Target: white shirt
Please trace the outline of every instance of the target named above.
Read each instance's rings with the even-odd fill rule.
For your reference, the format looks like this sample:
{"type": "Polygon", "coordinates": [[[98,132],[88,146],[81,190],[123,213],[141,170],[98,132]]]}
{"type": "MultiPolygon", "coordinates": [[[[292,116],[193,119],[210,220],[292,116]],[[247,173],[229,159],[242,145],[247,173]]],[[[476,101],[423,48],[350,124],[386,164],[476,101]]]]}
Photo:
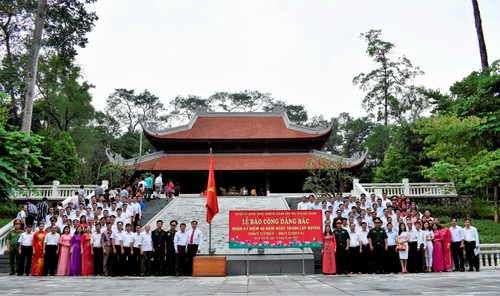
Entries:
{"type": "Polygon", "coordinates": [[[156,177],[155,182],[155,184],[162,184],[163,183],[162,178],[163,177],[160,176],[156,177]]]}
{"type": "Polygon", "coordinates": [[[92,247],[94,247],[98,248],[102,246],[101,243],[102,233],[100,233],[94,232],[91,237],[91,243],[92,247]]]}
{"type": "Polygon", "coordinates": [[[362,230],[358,232],[359,239],[361,244],[364,245],[368,245],[369,243],[367,236],[368,234],[368,230],[364,231],[362,230]]]}
{"type": "Polygon", "coordinates": [[[187,231],[188,237],[188,244],[191,244],[198,245],[198,248],[200,248],[203,240],[203,236],[200,230],[199,229],[195,229],[195,233],[194,234],[192,242],[191,240],[191,236],[193,232],[193,229],[189,229],[191,230],[187,231]]]}
{"type": "Polygon", "coordinates": [[[358,234],[355,232],[349,232],[349,247],[358,247],[360,244],[360,242],[358,234]]]}
{"type": "Polygon", "coordinates": [[[310,209],[309,204],[310,203],[304,202],[300,202],[297,206],[297,210],[308,210],[310,209]]]}
{"type": "Polygon", "coordinates": [[[421,246],[423,244],[425,245],[426,240],[425,238],[425,234],[423,230],[422,232],[421,228],[419,231],[415,230],[415,231],[417,234],[417,240],[418,246],[421,246]]]}
{"type": "Polygon", "coordinates": [[[123,231],[113,231],[110,237],[110,238],[115,240],[114,241],[115,246],[119,246],[121,241],[123,240],[123,231]]]}
{"type": "Polygon", "coordinates": [[[390,246],[395,246],[396,244],[397,236],[397,232],[393,230],[394,231],[388,231],[386,232],[388,237],[387,240],[387,245],[390,246]]]}
{"type": "Polygon", "coordinates": [[[187,245],[189,241],[189,237],[187,234],[187,232],[177,231],[174,237],[174,247],[177,252],[178,246],[187,246],[187,245]]]}
{"type": "Polygon", "coordinates": [[[44,239],[44,243],[47,245],[53,246],[57,246],[59,242],[60,236],[57,232],[54,234],[51,232],[47,234],[46,235],[44,239]]]}
{"type": "Polygon", "coordinates": [[[133,234],[133,247],[135,248],[139,248],[141,244],[142,238],[142,236],[140,232],[138,232],[133,234]]]}
{"type": "Polygon", "coordinates": [[[26,216],[26,214],[22,209],[18,214],[16,219],[20,219],[21,220],[25,218],[26,216]]]}
{"type": "Polygon", "coordinates": [[[454,242],[461,242],[464,238],[464,233],[462,227],[458,226],[454,227],[451,227],[449,228],[451,233],[451,241],[454,242]]]}
{"type": "Polygon", "coordinates": [[[142,250],[145,252],[148,251],[152,251],[152,243],[151,232],[143,232],[141,235],[141,240],[140,245],[142,246],[142,250]]]}
{"type": "Polygon", "coordinates": [[[125,231],[122,236],[123,246],[124,247],[130,247],[131,243],[133,243],[134,237],[132,232],[127,232],[125,231]]]}
{"type": "Polygon", "coordinates": [[[418,240],[418,238],[416,230],[413,227],[412,229],[407,231],[409,235],[409,241],[407,242],[417,242],[418,240]]]}
{"type": "Polygon", "coordinates": [[[32,232],[28,234],[29,233],[25,232],[21,234],[18,241],[21,245],[22,246],[32,246],[32,244],[34,233],[32,232]]]}
{"type": "Polygon", "coordinates": [[[464,237],[465,241],[470,242],[476,241],[476,248],[479,244],[479,237],[478,232],[476,228],[472,226],[471,225],[468,229],[467,227],[463,228],[464,237]]]}

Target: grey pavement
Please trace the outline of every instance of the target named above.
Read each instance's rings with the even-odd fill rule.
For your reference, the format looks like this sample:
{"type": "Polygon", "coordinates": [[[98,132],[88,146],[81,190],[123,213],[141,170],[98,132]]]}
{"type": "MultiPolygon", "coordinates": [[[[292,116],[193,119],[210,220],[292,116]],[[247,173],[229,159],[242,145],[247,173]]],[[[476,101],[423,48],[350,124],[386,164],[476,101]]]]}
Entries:
{"type": "Polygon", "coordinates": [[[120,278],[96,277],[22,277],[4,275],[0,276],[0,295],[121,295],[125,296],[156,295],[307,295],[425,295],[500,295],[500,270],[484,270],[478,273],[474,272],[456,273],[456,272],[420,274],[338,276],[314,275],[247,276],[211,277],[150,277],[144,278],[124,277],[120,278]]]}

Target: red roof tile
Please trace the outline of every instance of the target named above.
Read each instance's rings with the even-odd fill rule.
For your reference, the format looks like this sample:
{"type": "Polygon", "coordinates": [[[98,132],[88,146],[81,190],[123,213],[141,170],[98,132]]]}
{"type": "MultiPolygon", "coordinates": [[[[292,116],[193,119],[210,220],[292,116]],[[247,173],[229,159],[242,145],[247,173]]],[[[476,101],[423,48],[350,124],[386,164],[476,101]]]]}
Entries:
{"type": "Polygon", "coordinates": [[[317,132],[313,131],[309,132],[292,129],[287,127],[282,116],[271,117],[269,116],[257,116],[253,117],[227,116],[218,117],[210,116],[206,117],[200,116],[195,121],[191,129],[176,132],[161,134],[154,134],[146,130],[146,135],[152,138],[163,139],[189,139],[193,140],[198,139],[208,140],[225,139],[279,139],[314,138],[327,134],[331,130],[317,132]]]}
{"type": "MultiPolygon", "coordinates": [[[[235,171],[270,170],[305,170],[312,155],[306,154],[292,155],[294,154],[278,155],[275,154],[271,155],[213,155],[214,170],[235,171]]],[[[209,166],[209,157],[205,155],[175,155],[169,156],[165,155],[152,160],[149,160],[139,163],[135,169],[139,170],[168,171],[199,171],[208,170],[209,166]]],[[[348,168],[357,166],[362,163],[357,164],[348,164],[343,168],[348,168]]]]}

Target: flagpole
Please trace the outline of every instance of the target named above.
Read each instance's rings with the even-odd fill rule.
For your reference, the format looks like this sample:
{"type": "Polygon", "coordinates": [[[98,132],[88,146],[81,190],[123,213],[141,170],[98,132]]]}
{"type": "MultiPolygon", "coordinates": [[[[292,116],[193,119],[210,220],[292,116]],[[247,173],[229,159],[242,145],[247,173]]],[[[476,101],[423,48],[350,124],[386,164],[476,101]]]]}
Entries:
{"type": "MultiPolygon", "coordinates": [[[[211,249],[212,251],[211,244],[211,236],[212,232],[211,227],[211,222],[210,220],[209,227],[209,248],[208,253],[210,257],[212,254],[211,249]]],[[[212,157],[212,148],[210,148],[210,157],[212,157]]],[[[207,196],[208,194],[208,187],[207,189],[207,196]]]]}

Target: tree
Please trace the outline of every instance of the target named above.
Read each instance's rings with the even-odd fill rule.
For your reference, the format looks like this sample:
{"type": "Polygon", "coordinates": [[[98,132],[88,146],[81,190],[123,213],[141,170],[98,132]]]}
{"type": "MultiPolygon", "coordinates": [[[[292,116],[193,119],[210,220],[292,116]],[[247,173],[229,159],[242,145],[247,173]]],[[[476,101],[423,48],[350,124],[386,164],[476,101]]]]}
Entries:
{"type": "Polygon", "coordinates": [[[227,112],[254,112],[259,110],[265,106],[271,104],[274,99],[272,97],[270,93],[263,93],[256,91],[243,90],[245,91],[232,93],[226,92],[218,92],[211,96],[209,100],[215,107],[215,109],[221,109],[227,112]]]}
{"type": "Polygon", "coordinates": [[[115,89],[115,92],[108,97],[105,113],[109,116],[116,118],[118,122],[124,122],[123,126],[127,132],[135,131],[141,120],[142,120],[153,128],[158,128],[164,125],[167,120],[166,110],[165,109],[159,98],[147,90],[145,90],[141,93],[136,95],[134,90],[120,89],[115,89]]]}
{"type": "Polygon", "coordinates": [[[42,167],[40,174],[39,182],[43,184],[51,184],[52,180],[57,180],[61,182],[61,184],[77,184],[80,176],[80,160],[77,154],[76,147],[71,135],[67,132],[62,132],[57,131],[53,132],[48,132],[46,136],[47,141],[45,143],[43,147],[44,151],[48,158],[42,161],[42,167]]]}
{"type": "Polygon", "coordinates": [[[173,110],[169,114],[169,118],[180,121],[187,121],[191,119],[195,115],[198,110],[203,109],[208,112],[212,112],[213,108],[209,99],[204,99],[199,96],[189,95],[185,97],[181,96],[177,96],[174,100],[170,101],[169,105],[173,106],[173,110]]]}
{"type": "Polygon", "coordinates": [[[60,131],[71,131],[86,126],[95,117],[95,111],[92,102],[92,97],[89,90],[94,86],[83,80],[80,67],[76,66],[69,66],[58,56],[50,56],[46,58],[42,56],[39,71],[39,76],[37,84],[41,98],[35,102],[37,111],[42,113],[37,115],[39,119],[44,120],[46,128],[54,128],[60,131]]]}
{"type": "MultiPolygon", "coordinates": [[[[72,64],[77,52],[75,46],[84,47],[87,42],[86,33],[91,31],[97,18],[95,12],[87,12],[86,6],[97,0],[19,0],[17,1],[2,1],[0,5],[0,56],[2,67],[0,67],[0,80],[11,97],[11,105],[8,110],[11,117],[10,122],[18,124],[18,111],[23,104],[22,96],[28,94],[31,99],[27,101],[28,105],[24,109],[31,111],[35,93],[37,51],[43,54],[58,54],[68,65],[72,64]],[[29,78],[32,84],[26,84],[29,78]],[[46,33],[41,35],[43,29],[46,33]]],[[[27,114],[26,121],[30,115],[27,114]]]]}
{"type": "Polygon", "coordinates": [[[339,159],[332,157],[311,157],[307,165],[307,169],[309,176],[307,176],[302,188],[306,192],[312,192],[317,195],[326,193],[332,194],[341,192],[345,192],[352,179],[352,177],[346,170],[342,169],[343,164],[339,159]]]}
{"type": "Polygon", "coordinates": [[[428,178],[440,181],[448,181],[454,183],[457,194],[461,197],[464,212],[469,219],[470,217],[469,206],[471,198],[478,189],[483,188],[494,180],[497,180],[500,172],[500,149],[489,152],[478,132],[478,128],[481,124],[481,119],[477,117],[472,116],[464,118],[459,118],[455,116],[445,115],[437,118],[431,118],[424,120],[417,125],[420,133],[426,136],[425,140],[427,157],[433,160],[431,166],[424,168],[423,173],[428,178]]]}
{"type": "Polygon", "coordinates": [[[267,112],[271,112],[275,107],[281,107],[285,109],[287,116],[292,123],[299,125],[305,125],[308,120],[308,113],[303,105],[298,105],[288,104],[283,101],[280,100],[276,101],[270,101],[267,105],[263,106],[263,111],[267,112]]]}
{"type": "Polygon", "coordinates": [[[8,98],[7,94],[0,93],[0,150],[0,199],[4,200],[11,196],[15,191],[27,193],[27,190],[33,189],[33,184],[31,179],[28,174],[32,168],[40,167],[43,158],[40,146],[43,142],[43,138],[30,132],[22,132],[14,130],[7,125],[7,121],[8,117],[6,107],[11,103],[7,102],[8,98]],[[25,185],[26,189],[20,187],[20,185],[25,185]]]}
{"type": "MultiPolygon", "coordinates": [[[[368,46],[366,51],[378,67],[372,70],[368,73],[362,73],[353,78],[354,85],[359,85],[360,89],[368,93],[363,100],[363,108],[368,112],[374,112],[375,108],[379,108],[376,111],[377,121],[382,121],[386,129],[391,120],[398,122],[406,117],[409,110],[411,115],[420,114],[423,109],[427,107],[425,100],[425,96],[419,94],[416,87],[409,84],[415,77],[424,73],[418,66],[414,66],[406,56],[400,57],[396,60],[391,59],[392,51],[396,45],[380,39],[381,30],[371,30],[361,34],[368,46]]],[[[385,130],[385,143],[389,143],[389,131],[385,130]]],[[[385,151],[388,146],[383,147],[385,151]]]]}
{"type": "Polygon", "coordinates": [[[472,0],[472,1],[476,31],[480,50],[481,64],[483,69],[487,68],[489,66],[487,54],[487,51],[482,28],[482,23],[480,14],[479,5],[477,0],[472,0]]]}

